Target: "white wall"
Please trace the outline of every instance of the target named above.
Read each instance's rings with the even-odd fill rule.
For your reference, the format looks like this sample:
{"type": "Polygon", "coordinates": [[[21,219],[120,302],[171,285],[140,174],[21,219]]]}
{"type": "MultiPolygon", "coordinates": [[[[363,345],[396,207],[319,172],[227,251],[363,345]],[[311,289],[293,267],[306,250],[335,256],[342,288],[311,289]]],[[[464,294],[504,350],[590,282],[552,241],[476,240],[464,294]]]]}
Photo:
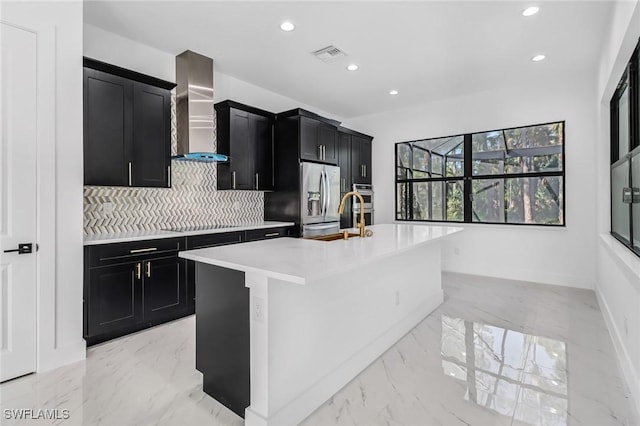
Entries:
{"type": "Polygon", "coordinates": [[[38,371],[42,371],[85,358],[85,345],[82,335],[82,243],[83,239],[82,228],[83,149],[82,126],[82,1],[67,1],[63,2],[3,2],[0,20],[37,33],[38,161],[38,301],[38,371]]]}
{"type": "Polygon", "coordinates": [[[601,309],[618,353],[636,408],[640,405],[640,259],[609,235],[610,225],[610,174],[609,159],[610,135],[609,101],[640,36],[640,8],[637,0],[616,3],[609,34],[605,41],[599,69],[597,92],[598,103],[597,120],[597,133],[598,137],[597,150],[597,232],[599,236],[597,240],[597,260],[596,291],[601,309]]]}
{"type": "Polygon", "coordinates": [[[593,189],[595,182],[595,124],[596,100],[594,92],[595,77],[587,73],[559,81],[548,81],[541,85],[510,87],[439,101],[397,111],[348,120],[345,125],[375,136],[373,143],[373,183],[375,190],[375,211],[377,223],[388,223],[394,221],[394,146],[396,142],[556,121],[566,120],[566,227],[535,227],[507,225],[465,225],[465,231],[449,239],[443,246],[443,267],[450,271],[593,289],[595,272],[595,237],[594,232],[596,219],[593,189]],[[456,247],[460,254],[453,254],[456,247]]]}
{"type": "MultiPolygon", "coordinates": [[[[84,55],[88,57],[170,81],[175,82],[175,55],[167,52],[162,51],[110,32],[98,27],[84,23],[84,55]]],[[[214,101],[232,100],[276,113],[295,108],[303,108],[319,114],[323,116],[340,120],[336,115],[238,79],[218,71],[214,57],[214,101]]]]}

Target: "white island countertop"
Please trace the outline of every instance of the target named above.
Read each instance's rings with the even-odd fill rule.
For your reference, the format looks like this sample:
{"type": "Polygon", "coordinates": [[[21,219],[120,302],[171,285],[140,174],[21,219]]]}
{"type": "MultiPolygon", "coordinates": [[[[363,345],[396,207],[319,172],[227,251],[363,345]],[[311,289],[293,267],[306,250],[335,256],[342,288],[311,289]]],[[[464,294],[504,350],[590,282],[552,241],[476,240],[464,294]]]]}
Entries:
{"type": "Polygon", "coordinates": [[[235,245],[199,249],[180,252],[179,256],[191,260],[245,272],[261,274],[269,277],[304,285],[308,282],[350,269],[436,241],[464,229],[460,227],[393,224],[382,224],[366,227],[374,232],[373,236],[365,238],[352,237],[348,240],[322,241],[293,238],[282,238],[252,242],[235,245]]]}
{"type": "Polygon", "coordinates": [[[84,236],[84,246],[127,242],[181,237],[199,235],[240,231],[259,229],[265,229],[279,227],[287,227],[296,225],[292,222],[263,221],[265,222],[230,225],[224,227],[186,231],[156,230],[148,230],[112,233],[92,234],[84,236]]]}

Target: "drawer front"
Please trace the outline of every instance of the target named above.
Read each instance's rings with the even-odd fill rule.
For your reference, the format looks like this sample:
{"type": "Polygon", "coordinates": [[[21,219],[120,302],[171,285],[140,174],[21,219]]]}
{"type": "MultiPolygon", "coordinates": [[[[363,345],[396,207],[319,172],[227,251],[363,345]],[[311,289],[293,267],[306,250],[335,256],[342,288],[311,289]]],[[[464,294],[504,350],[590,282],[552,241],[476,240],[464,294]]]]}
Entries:
{"type": "Polygon", "coordinates": [[[133,242],[99,245],[85,247],[89,252],[89,259],[90,267],[96,267],[132,261],[136,261],[140,259],[159,256],[165,256],[185,249],[185,243],[184,238],[174,238],[170,239],[164,239],[137,241],[133,242]]]}
{"type": "Polygon", "coordinates": [[[290,230],[292,229],[289,227],[281,227],[277,228],[269,228],[250,230],[246,231],[246,241],[254,241],[274,238],[283,237],[291,235],[290,230]]]}
{"type": "Polygon", "coordinates": [[[211,247],[223,245],[239,243],[244,241],[244,232],[230,232],[226,233],[221,233],[191,236],[187,237],[186,246],[188,250],[194,249],[211,247]]]}

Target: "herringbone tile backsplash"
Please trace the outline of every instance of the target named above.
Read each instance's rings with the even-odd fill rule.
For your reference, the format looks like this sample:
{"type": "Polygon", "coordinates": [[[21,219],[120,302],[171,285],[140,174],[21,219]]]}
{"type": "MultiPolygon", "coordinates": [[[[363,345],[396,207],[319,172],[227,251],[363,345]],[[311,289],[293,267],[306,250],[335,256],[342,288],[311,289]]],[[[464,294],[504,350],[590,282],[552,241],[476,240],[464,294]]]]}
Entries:
{"type": "MultiPolygon", "coordinates": [[[[258,191],[216,191],[216,164],[173,160],[172,165],[172,188],[140,188],[84,186],[84,234],[91,234],[163,229],[177,226],[255,223],[264,219],[263,193],[258,191]],[[110,214],[103,212],[103,203],[112,203],[113,210],[110,214]]],[[[175,97],[172,95],[172,154],[176,153],[177,148],[175,110],[175,97]]],[[[215,130],[214,128],[212,146],[215,153],[215,130]]]]}

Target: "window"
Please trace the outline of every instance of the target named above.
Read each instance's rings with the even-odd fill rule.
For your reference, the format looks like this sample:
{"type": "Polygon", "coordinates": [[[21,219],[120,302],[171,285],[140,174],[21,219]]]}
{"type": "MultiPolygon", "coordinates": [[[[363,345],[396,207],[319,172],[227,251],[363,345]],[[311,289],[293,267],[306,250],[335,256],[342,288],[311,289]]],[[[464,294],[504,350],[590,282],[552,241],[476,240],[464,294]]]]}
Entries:
{"type": "MultiPolygon", "coordinates": [[[[564,121],[545,124],[398,143],[396,145],[396,220],[547,225],[564,226],[564,121]]],[[[640,157],[638,165],[640,171],[640,157]]]]}
{"type": "Polygon", "coordinates": [[[640,158],[640,137],[639,133],[640,115],[638,80],[639,82],[638,46],[627,66],[610,102],[611,122],[611,165],[610,170],[611,200],[611,234],[640,257],[640,203],[640,158]]]}

